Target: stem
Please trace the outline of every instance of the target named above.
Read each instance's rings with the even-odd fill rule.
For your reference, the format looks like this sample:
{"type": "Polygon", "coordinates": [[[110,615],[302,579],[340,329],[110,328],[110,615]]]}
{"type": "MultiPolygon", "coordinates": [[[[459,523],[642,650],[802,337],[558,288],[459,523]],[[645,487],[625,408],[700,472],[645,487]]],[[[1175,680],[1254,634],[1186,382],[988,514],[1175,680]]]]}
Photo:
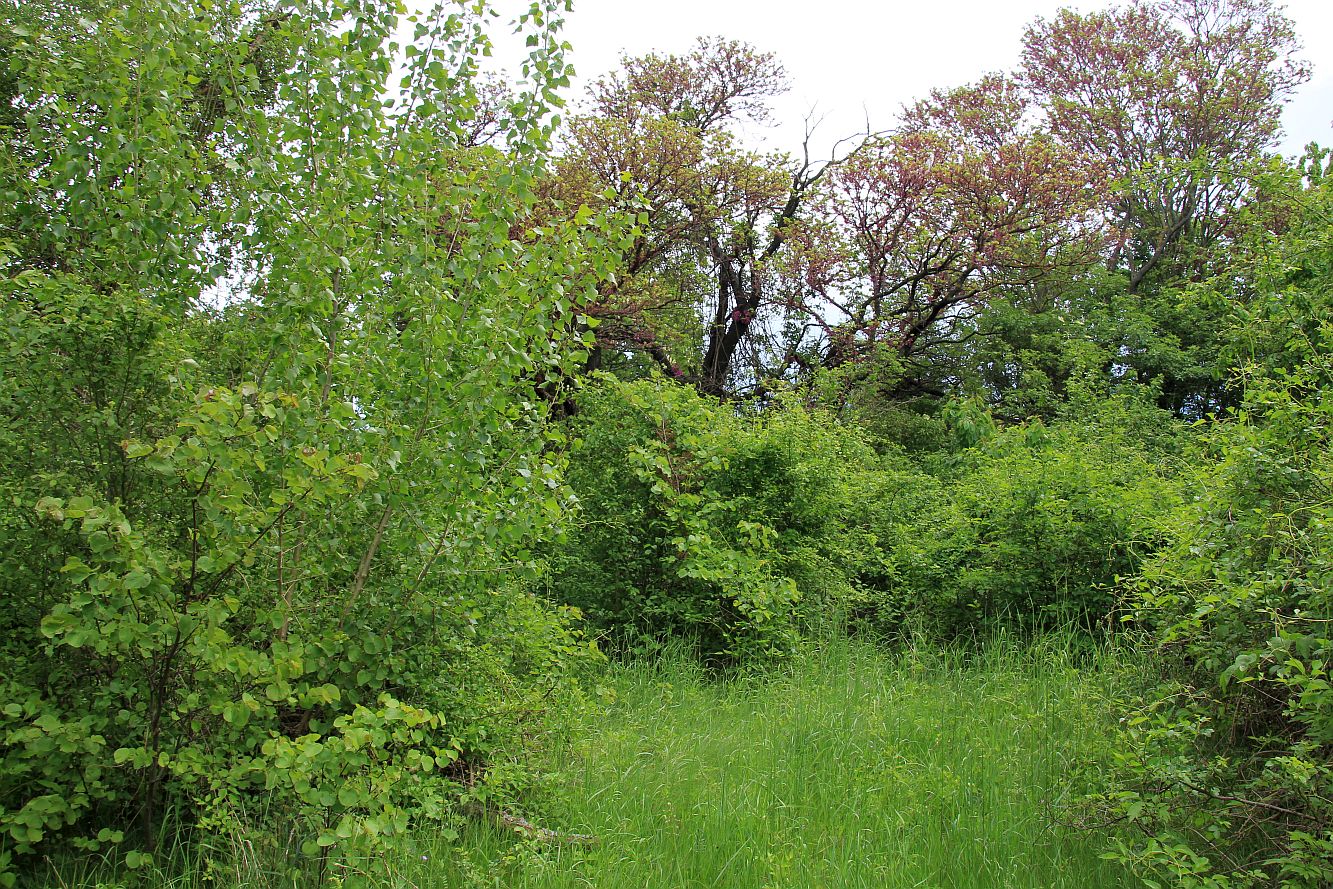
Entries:
{"type": "Polygon", "coordinates": [[[350,593],[343,610],[342,620],[344,624],[366,584],[373,559],[382,540],[385,531],[393,511],[392,505],[386,505],[380,517],[371,541],[358,566],[350,593]]]}

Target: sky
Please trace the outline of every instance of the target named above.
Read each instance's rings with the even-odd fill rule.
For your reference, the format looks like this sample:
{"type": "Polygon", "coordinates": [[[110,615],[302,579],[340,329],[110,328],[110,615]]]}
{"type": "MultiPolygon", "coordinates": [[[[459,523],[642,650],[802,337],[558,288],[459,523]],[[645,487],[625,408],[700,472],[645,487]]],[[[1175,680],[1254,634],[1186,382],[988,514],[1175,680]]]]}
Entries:
{"type": "MultiPolygon", "coordinates": [[[[782,122],[770,132],[751,134],[770,147],[796,151],[810,109],[825,117],[813,140],[817,150],[827,151],[835,140],[863,130],[867,116],[873,129],[887,128],[902,105],[926,96],[931,89],[963,85],[990,71],[1012,69],[1018,61],[1024,27],[1037,17],[1050,17],[1063,6],[1087,12],[1113,5],[1102,0],[914,0],[826,0],[814,3],[791,0],[576,0],[564,33],[574,48],[573,63],[583,81],[615,68],[621,53],[685,52],[698,36],[714,35],[743,40],[776,55],[787,69],[793,90],[775,103],[775,119],[782,122]]],[[[1303,57],[1314,65],[1314,77],[1294,98],[1283,117],[1287,135],[1279,150],[1294,155],[1310,140],[1333,146],[1333,2],[1329,0],[1289,0],[1286,8],[1305,44],[1303,57]]],[[[493,7],[503,15],[528,5],[526,0],[494,0],[493,7]]]]}

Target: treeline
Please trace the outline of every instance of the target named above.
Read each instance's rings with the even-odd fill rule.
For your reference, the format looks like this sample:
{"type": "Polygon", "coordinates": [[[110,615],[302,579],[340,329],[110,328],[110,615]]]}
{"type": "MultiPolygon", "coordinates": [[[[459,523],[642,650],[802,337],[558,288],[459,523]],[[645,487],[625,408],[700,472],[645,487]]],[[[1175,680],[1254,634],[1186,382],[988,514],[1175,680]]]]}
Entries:
{"type": "Polygon", "coordinates": [[[559,0],[541,0],[518,20],[531,52],[516,86],[485,78],[486,8],[448,5],[405,21],[391,5],[356,2],[187,6],[170,0],[6,5],[0,41],[0,443],[0,592],[0,885],[13,885],[37,857],[118,846],[136,867],[167,832],[289,831],[319,864],[522,792],[533,753],[582,707],[599,661],[684,638],[718,671],[783,659],[828,631],[982,644],[995,631],[1112,634],[1152,651],[1163,678],[1126,705],[1117,772],[1091,807],[1145,878],[1198,886],[1327,885],[1333,878],[1330,497],[1333,161],[1314,145],[1298,164],[1272,155],[1282,103],[1307,75],[1291,23],[1266,0],[1191,0],[1059,16],[1028,28],[1019,70],[930,95],[883,132],[852,138],[831,159],[752,152],[737,135],[786,84],[779,61],[739,41],[704,39],[687,55],[626,59],[561,120],[559,91],[569,84],[559,0]]]}
{"type": "Polygon", "coordinates": [[[1163,407],[1195,417],[1236,404],[1236,356],[1225,353],[1230,303],[1189,292],[1188,284],[1224,275],[1236,246],[1250,230],[1282,224],[1262,181],[1283,165],[1272,157],[1282,106],[1308,75],[1291,23],[1268,2],[1145,3],[1086,16],[1064,11],[1026,29],[1019,67],[962,87],[936,90],[878,131],[839,141],[831,159],[811,154],[812,133],[797,156],[746,149],[740,131],[769,117],[768,100],[787,89],[779,61],[741,42],[706,38],[688,55],[635,57],[593,84],[568,127],[552,190],[568,202],[638,209],[640,226],[614,281],[605,281],[588,313],[600,323],[591,364],[621,370],[653,366],[714,396],[748,396],[776,378],[805,383],[830,371],[859,396],[891,402],[978,392],[1007,419],[1048,416],[1089,371],[1116,381],[1157,385],[1163,407]]]}

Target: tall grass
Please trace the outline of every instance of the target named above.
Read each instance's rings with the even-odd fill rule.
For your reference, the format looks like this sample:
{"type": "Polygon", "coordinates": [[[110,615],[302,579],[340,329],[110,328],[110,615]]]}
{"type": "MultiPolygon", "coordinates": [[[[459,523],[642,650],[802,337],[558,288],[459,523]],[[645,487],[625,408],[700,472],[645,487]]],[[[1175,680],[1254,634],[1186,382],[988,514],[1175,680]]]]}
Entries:
{"type": "MultiPolygon", "coordinates": [[[[1105,838],[1060,826],[1064,812],[1103,759],[1111,730],[1108,698],[1124,673],[1114,655],[1058,643],[1023,646],[1003,642],[969,650],[910,649],[891,655],[868,644],[842,639],[829,642],[780,670],[725,682],[708,679],[686,655],[674,654],[612,670],[617,702],[552,759],[548,792],[526,815],[549,830],[596,837],[588,844],[525,838],[497,824],[470,820],[459,845],[423,832],[415,835],[412,849],[354,866],[378,885],[395,887],[665,889],[706,886],[730,889],[891,889],[895,887],[1112,887],[1133,885],[1128,875],[1099,857],[1105,838]]],[[[250,865],[218,876],[216,885],[293,886],[311,881],[250,865]]],[[[203,886],[201,870],[187,859],[166,864],[156,878],[136,878],[123,886],[203,886]]],[[[95,867],[64,878],[68,885],[118,885],[95,867]]]]}
{"type": "Polygon", "coordinates": [[[601,889],[864,887],[1107,887],[1131,885],[1127,875],[1099,858],[1104,838],[1059,827],[1064,810],[1103,755],[1110,732],[1107,699],[1119,674],[1108,657],[1057,644],[1030,649],[1000,642],[973,653],[921,649],[890,656],[864,643],[832,642],[779,673],[725,683],[709,683],[689,659],[677,656],[624,668],[618,675],[619,704],[580,743],[565,752],[563,807],[547,809],[548,826],[598,836],[597,845],[518,844],[490,830],[473,833],[464,859],[412,870],[410,880],[421,886],[594,887],[601,889]]]}

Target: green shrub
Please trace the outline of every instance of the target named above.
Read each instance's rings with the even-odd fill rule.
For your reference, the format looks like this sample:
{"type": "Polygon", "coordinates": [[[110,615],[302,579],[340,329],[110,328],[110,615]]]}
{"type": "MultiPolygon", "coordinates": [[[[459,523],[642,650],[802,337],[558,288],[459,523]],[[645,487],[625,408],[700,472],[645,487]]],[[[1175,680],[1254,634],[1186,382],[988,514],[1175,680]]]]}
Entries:
{"type": "Polygon", "coordinates": [[[878,455],[855,429],[782,400],[750,414],[717,404],[669,382],[625,383],[603,378],[581,397],[569,479],[582,504],[581,521],[553,556],[552,597],[582,609],[602,630],[640,640],[665,634],[692,637],[706,654],[739,657],[783,652],[813,621],[830,620],[880,636],[985,634],[1002,627],[1030,629],[1105,623],[1117,606],[1116,579],[1132,574],[1163,537],[1162,522],[1179,495],[1170,450],[1143,447],[1135,440],[1144,410],[1156,424],[1171,424],[1153,408],[1118,400],[1048,429],[1037,424],[998,432],[993,423],[974,421],[964,450],[928,471],[900,454],[878,455]]]}
{"type": "Polygon", "coordinates": [[[1141,840],[1123,846],[1120,853],[1154,879],[1198,887],[1292,886],[1317,888],[1333,884],[1333,732],[1333,500],[1333,335],[1329,299],[1333,277],[1328,183],[1314,179],[1292,227],[1269,246],[1259,267],[1249,272],[1253,303],[1237,308],[1245,323],[1233,332],[1237,351],[1254,357],[1244,381],[1244,408],[1210,431],[1211,460],[1191,480],[1195,494],[1174,523],[1171,544],[1147,564],[1136,584],[1136,619],[1160,649],[1168,680],[1148,694],[1124,726],[1121,784],[1106,797],[1114,809],[1142,829],[1141,840]]]}
{"type": "Polygon", "coordinates": [[[1144,450],[1125,429],[1137,407],[1111,404],[1099,416],[1062,421],[1048,428],[1038,423],[1001,430],[970,423],[968,440],[976,443],[940,464],[934,477],[907,473],[896,482],[897,491],[883,501],[891,506],[872,522],[880,529],[888,563],[880,621],[912,625],[936,635],[983,634],[1002,626],[1033,630],[1070,625],[1089,627],[1105,622],[1117,607],[1116,579],[1132,574],[1163,537],[1162,522],[1178,495],[1170,455],[1144,450]]]}
{"type": "Polygon", "coordinates": [[[1327,886],[1333,879],[1333,695],[1329,672],[1333,657],[1333,417],[1330,329],[1325,321],[1320,358],[1297,374],[1251,381],[1242,418],[1214,433],[1220,464],[1198,474],[1198,498],[1183,512],[1173,545],[1146,566],[1138,585],[1138,619],[1160,646],[1173,679],[1153,693],[1127,725],[1124,756],[1125,778],[1115,803],[1143,827],[1146,839],[1121,850],[1128,860],[1187,886],[1327,886]]]}
{"type": "Polygon", "coordinates": [[[876,559],[873,537],[854,520],[862,505],[855,498],[878,458],[854,431],[793,403],[780,402],[751,415],[667,381],[622,382],[602,376],[581,395],[572,433],[578,438],[567,476],[581,503],[581,518],[552,556],[552,597],[581,609],[596,626],[632,645],[666,635],[690,638],[706,656],[735,661],[788,654],[808,624],[830,618],[849,601],[861,566],[876,559]]]}

